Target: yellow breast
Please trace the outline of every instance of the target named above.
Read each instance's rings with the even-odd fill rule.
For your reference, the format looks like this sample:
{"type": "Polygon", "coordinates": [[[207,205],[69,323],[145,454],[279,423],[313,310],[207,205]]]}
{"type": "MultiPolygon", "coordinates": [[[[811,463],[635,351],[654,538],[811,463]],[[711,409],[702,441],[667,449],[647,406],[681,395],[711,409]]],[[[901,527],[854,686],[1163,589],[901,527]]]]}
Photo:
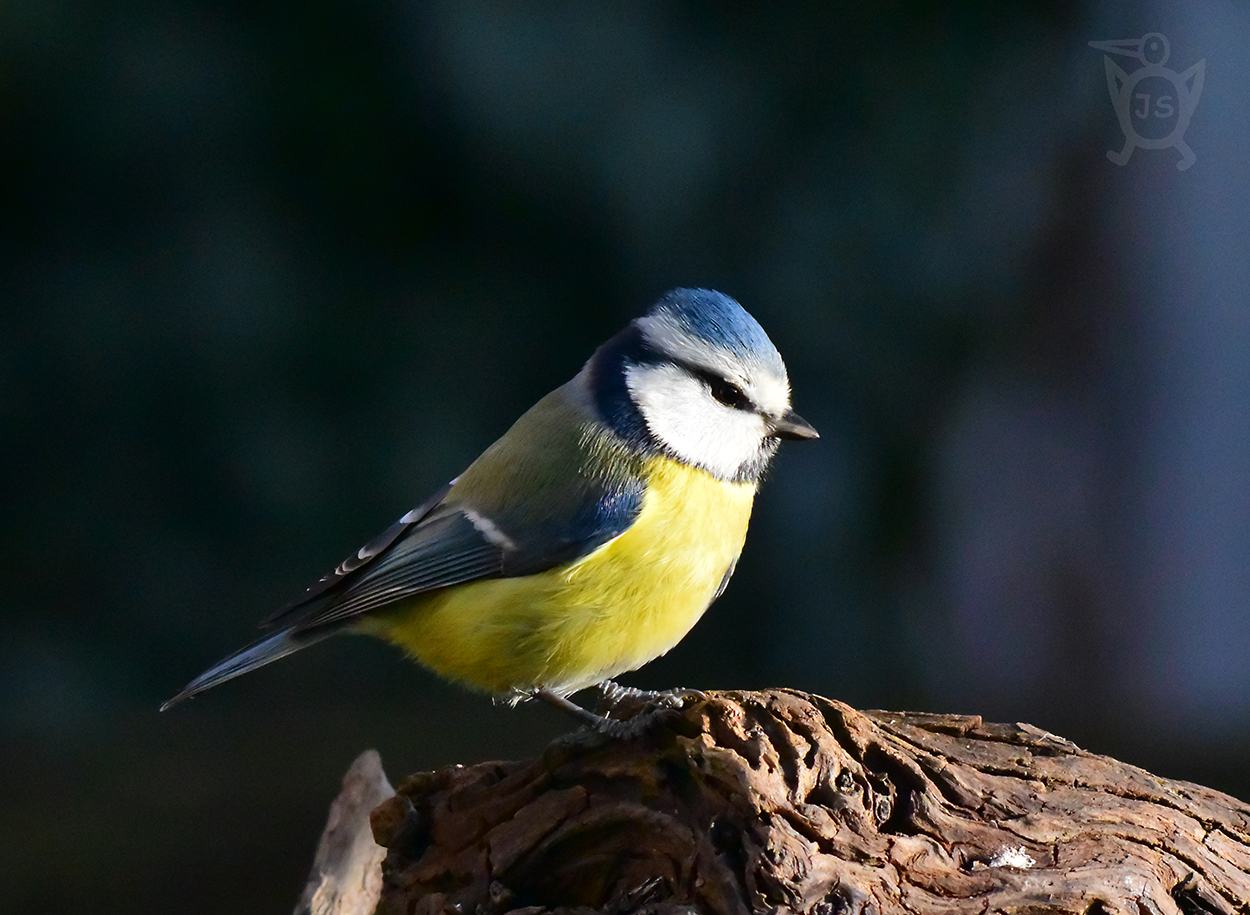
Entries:
{"type": "Polygon", "coordinates": [[[365,622],[362,628],[396,643],[437,674],[495,693],[543,687],[565,694],[638,667],[668,651],[691,629],[706,609],[743,547],[756,486],[752,483],[729,483],[666,458],[653,458],[647,464],[647,488],[638,519],[626,532],[574,563],[531,576],[479,581],[414,597],[395,612],[365,622]]]}

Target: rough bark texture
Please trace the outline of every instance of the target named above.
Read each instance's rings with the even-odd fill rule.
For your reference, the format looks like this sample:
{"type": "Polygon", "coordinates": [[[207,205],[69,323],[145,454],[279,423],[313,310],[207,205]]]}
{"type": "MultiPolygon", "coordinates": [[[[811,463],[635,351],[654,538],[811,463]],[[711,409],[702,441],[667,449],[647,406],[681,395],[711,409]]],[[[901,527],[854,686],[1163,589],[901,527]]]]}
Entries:
{"type": "Polygon", "coordinates": [[[1209,789],[1157,777],[1130,765],[1083,751],[1071,743],[1028,725],[987,724],[974,717],[860,711],[816,696],[782,691],[710,694],[641,739],[622,743],[582,734],[556,741],[539,760],[457,767],[410,777],[372,814],[375,837],[387,848],[378,913],[458,912],[464,915],[500,915],[507,912],[710,912],[899,913],[1070,912],[1085,915],[1194,915],[1250,911],[1250,806],[1209,789]]]}

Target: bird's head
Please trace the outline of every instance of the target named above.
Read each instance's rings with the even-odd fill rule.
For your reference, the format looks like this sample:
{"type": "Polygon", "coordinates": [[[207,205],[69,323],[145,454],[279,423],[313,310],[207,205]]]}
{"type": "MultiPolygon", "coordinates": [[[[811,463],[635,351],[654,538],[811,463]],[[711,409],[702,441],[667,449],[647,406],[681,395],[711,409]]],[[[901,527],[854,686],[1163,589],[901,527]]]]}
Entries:
{"type": "Polygon", "coordinates": [[[784,361],[760,325],[733,299],[709,289],[677,289],[665,295],[657,304],[596,351],[586,368],[597,409],[607,425],[637,448],[661,452],[727,480],[758,480],[781,439],[815,439],[817,431],[790,410],[790,388],[784,361]]]}

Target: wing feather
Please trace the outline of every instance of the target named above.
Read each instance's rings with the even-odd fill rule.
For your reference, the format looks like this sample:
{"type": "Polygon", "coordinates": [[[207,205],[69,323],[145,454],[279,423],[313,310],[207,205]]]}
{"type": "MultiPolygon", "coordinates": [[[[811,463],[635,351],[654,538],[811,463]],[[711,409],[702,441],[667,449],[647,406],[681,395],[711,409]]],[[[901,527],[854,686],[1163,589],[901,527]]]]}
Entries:
{"type": "Polygon", "coordinates": [[[302,631],[343,623],[353,617],[432,590],[484,578],[531,575],[580,558],[619,535],[632,524],[641,508],[646,487],[639,458],[597,419],[580,386],[581,376],[546,397],[520,418],[508,434],[485,451],[463,474],[332,571],[269,623],[302,631]]]}
{"type": "Polygon", "coordinates": [[[274,628],[301,614],[293,612],[305,608],[341,585],[351,576],[370,564],[407,531],[420,522],[445,499],[455,483],[455,479],[438,490],[419,506],[408,512],[397,521],[325,575],[277,613],[264,620],[260,625],[262,629],[274,628]]]}
{"type": "Polygon", "coordinates": [[[274,631],[205,672],[169,703],[178,701],[342,630],[360,615],[433,590],[480,579],[531,575],[583,557],[628,529],[641,510],[646,487],[640,458],[598,420],[584,388],[584,374],[542,399],[460,476],[338,565],[261,626],[274,631]]]}
{"type": "Polygon", "coordinates": [[[485,537],[461,510],[453,510],[435,517],[430,517],[410,531],[364,573],[342,587],[328,605],[301,619],[297,626],[302,629],[316,627],[348,618],[383,605],[435,589],[501,574],[505,551],[485,537]]]}

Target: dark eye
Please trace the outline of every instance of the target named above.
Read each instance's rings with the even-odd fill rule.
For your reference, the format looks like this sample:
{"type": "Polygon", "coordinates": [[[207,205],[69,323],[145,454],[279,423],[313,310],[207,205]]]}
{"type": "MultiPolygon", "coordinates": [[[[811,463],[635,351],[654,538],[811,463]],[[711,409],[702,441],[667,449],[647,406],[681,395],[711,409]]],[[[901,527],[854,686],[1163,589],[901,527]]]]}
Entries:
{"type": "Polygon", "coordinates": [[[749,408],[749,401],[743,391],[736,385],[722,378],[710,375],[707,379],[712,396],[719,402],[732,408],[745,409],[749,408]]]}

